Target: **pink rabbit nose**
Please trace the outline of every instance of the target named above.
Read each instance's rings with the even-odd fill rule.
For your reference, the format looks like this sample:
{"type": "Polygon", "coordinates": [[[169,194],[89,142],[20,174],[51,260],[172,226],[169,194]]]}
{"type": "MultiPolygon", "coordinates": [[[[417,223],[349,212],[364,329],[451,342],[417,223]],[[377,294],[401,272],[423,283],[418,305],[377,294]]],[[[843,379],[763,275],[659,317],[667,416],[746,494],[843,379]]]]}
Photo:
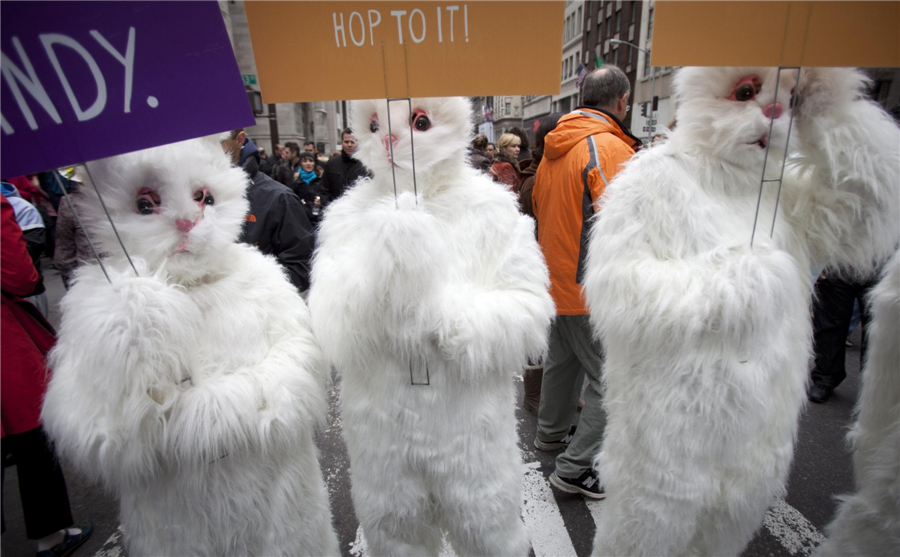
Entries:
{"type": "Polygon", "coordinates": [[[777,102],[767,106],[763,111],[764,115],[768,118],[772,118],[776,119],[780,117],[783,112],[783,108],[781,102],[777,102]]]}
{"type": "Polygon", "coordinates": [[[190,231],[194,227],[194,223],[186,219],[177,219],[175,222],[177,228],[181,231],[186,233],[190,231]]]}

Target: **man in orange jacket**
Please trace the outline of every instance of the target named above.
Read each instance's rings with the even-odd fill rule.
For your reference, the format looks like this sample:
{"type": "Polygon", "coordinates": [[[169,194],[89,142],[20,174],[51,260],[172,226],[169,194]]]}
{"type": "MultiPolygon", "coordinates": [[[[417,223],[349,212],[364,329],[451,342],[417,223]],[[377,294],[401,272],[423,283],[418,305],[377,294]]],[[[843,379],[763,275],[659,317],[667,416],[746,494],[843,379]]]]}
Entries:
{"type": "Polygon", "coordinates": [[[614,66],[606,66],[587,75],[582,86],[583,105],[561,118],[556,128],[546,136],[543,159],[537,171],[533,193],[534,212],[538,223],[539,242],[550,271],[551,293],[557,308],[557,316],[551,329],[549,349],[545,361],[535,447],[541,450],[566,449],[556,458],[556,469],[549,481],[563,491],[602,500],[605,495],[591,462],[600,449],[605,419],[602,408],[600,377],[603,359],[602,347],[593,337],[581,285],[589,235],[589,221],[606,186],[641,144],[621,122],[627,112],[630,85],[624,71],[614,66]],[[577,428],[572,424],[585,373],[589,381],[585,402],[577,428]]]}

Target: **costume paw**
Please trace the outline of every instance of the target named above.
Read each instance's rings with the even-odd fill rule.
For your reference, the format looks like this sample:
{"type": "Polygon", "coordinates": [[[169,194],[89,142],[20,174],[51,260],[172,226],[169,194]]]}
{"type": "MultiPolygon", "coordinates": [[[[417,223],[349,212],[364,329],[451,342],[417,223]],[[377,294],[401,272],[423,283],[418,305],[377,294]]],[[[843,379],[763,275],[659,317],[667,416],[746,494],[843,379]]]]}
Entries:
{"type": "Polygon", "coordinates": [[[442,357],[447,360],[458,360],[475,339],[475,333],[467,314],[468,310],[473,302],[474,293],[469,290],[453,289],[448,288],[443,297],[439,312],[439,323],[438,330],[435,336],[435,342],[442,357]]]}

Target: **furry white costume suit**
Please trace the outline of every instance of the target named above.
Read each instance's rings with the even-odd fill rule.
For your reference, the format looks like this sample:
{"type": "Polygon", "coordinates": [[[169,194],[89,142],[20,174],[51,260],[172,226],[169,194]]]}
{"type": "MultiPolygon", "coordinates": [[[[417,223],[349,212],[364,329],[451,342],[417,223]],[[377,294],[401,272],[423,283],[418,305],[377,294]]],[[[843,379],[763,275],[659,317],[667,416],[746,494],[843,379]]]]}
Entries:
{"type": "Polygon", "coordinates": [[[893,120],[876,105],[860,97],[866,79],[854,69],[803,69],[797,107],[791,108],[796,72],[783,71],[776,100],[774,68],[685,68],[676,75],[677,127],[666,142],[636,157],[608,187],[592,230],[585,287],[593,322],[607,352],[604,374],[608,423],[597,464],[608,498],[595,535],[595,556],[737,555],[751,538],[773,500],[784,493],[808,377],[807,360],[811,350],[810,269],[819,263],[844,264],[863,271],[889,256],[898,240],[900,161],[900,133],[893,120]],[[785,176],[773,239],[769,237],[778,186],[765,188],[754,246],[750,245],[766,143],[773,142],[766,176],[779,175],[790,110],[794,110],[793,132],[797,141],[785,176]],[[771,137],[768,115],[777,115],[771,137]]]}
{"type": "Polygon", "coordinates": [[[857,420],[848,437],[854,448],[854,468],[857,491],[854,495],[844,497],[836,518],[828,528],[829,538],[817,550],[814,557],[887,557],[897,555],[900,550],[900,362],[900,259],[899,252],[888,265],[883,278],[871,292],[872,321],[868,330],[868,349],[863,376],[863,384],[856,410],[857,420]]]}
{"type": "Polygon", "coordinates": [[[554,306],[548,292],[548,271],[534,237],[534,221],[518,212],[514,195],[465,163],[465,152],[471,131],[469,102],[460,98],[413,99],[413,114],[404,103],[392,102],[390,132],[385,101],[361,101],[352,103],[352,125],[359,143],[358,158],[373,172],[327,208],[313,265],[310,301],[314,329],[327,358],[342,375],[342,421],[351,461],[352,493],[357,514],[373,555],[438,555],[443,530],[459,555],[527,555],[530,546],[520,514],[522,470],[516,430],[513,374],[545,349],[554,306]],[[411,132],[414,136],[418,202],[413,192],[411,132]],[[399,194],[395,201],[392,162],[399,194]],[[431,385],[411,385],[429,378],[431,385]]]}
{"type": "Polygon", "coordinates": [[[118,495],[127,550],[131,556],[238,555],[335,555],[339,554],[313,436],[314,427],[325,419],[327,368],[312,333],[308,310],[276,261],[248,245],[235,244],[248,208],[244,195],[249,179],[240,168],[232,167],[216,140],[207,137],[92,162],[88,165],[140,277],[134,276],[93,191],[86,191],[79,211],[89,235],[109,257],[104,259],[111,285],[97,264],[79,268],[74,285],[62,302],[63,317],[58,342],[49,359],[54,371],[43,406],[44,425],[62,458],[118,495]]]}

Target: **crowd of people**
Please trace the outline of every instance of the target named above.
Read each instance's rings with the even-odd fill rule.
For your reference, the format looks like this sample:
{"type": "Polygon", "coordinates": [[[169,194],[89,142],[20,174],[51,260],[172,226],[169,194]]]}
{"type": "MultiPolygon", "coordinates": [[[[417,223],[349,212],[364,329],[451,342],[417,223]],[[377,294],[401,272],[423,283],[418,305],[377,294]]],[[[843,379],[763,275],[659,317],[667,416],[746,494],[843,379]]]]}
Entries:
{"type": "MultiPolygon", "coordinates": [[[[605,351],[591,330],[588,308],[582,295],[589,221],[606,186],[643,145],[624,125],[631,90],[624,72],[612,65],[587,75],[582,88],[582,104],[567,114],[552,113],[540,120],[532,139],[518,126],[501,135],[494,146],[483,133],[475,136],[469,154],[469,164],[516,194],[521,212],[536,219],[535,234],[548,266],[557,315],[551,327],[549,348],[543,361],[529,362],[524,374],[524,407],[539,417],[533,446],[542,451],[561,450],[549,482],[562,491],[602,500],[605,491],[592,462],[600,450],[604,424],[602,369],[605,351]]],[[[62,199],[81,195],[78,182],[54,172],[12,178],[3,182],[3,454],[17,461],[23,500],[50,501],[55,506],[52,514],[25,507],[28,536],[38,541],[38,554],[50,557],[70,552],[91,535],[90,522],[74,528],[63,478],[36,416],[16,414],[23,405],[12,398],[23,392],[40,399],[42,382],[35,372],[44,369],[46,353],[53,344],[53,328],[45,321],[48,310],[41,269],[41,254],[51,255],[67,289],[75,267],[96,256],[70,204],[62,199]],[[20,338],[32,348],[27,354],[16,349],[10,338],[20,338]],[[28,311],[28,302],[40,311],[28,311]]],[[[256,146],[243,129],[234,130],[221,139],[222,148],[249,177],[247,213],[240,240],[277,259],[300,294],[309,290],[312,255],[316,245],[316,230],[327,206],[370,171],[354,156],[358,145],[352,129],[342,130],[341,150],[326,159],[313,142],[276,144],[270,155],[256,146]]],[[[819,278],[813,318],[816,358],[809,400],[824,403],[844,378],[845,347],[854,303],[858,299],[864,329],[867,323],[866,293],[875,282],[850,283],[826,271],[819,278]]]]}

